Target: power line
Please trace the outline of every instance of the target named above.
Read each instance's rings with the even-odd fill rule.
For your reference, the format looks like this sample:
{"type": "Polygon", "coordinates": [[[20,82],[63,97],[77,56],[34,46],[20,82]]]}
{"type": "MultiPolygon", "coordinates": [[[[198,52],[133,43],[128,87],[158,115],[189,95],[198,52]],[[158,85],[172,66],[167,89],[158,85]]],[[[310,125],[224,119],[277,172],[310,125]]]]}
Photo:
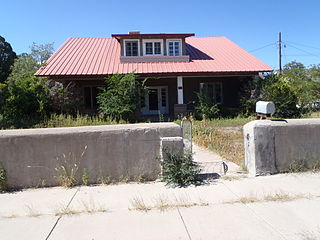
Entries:
{"type": "Polygon", "coordinates": [[[293,42],[289,41],[286,41],[292,44],[297,45],[303,46],[309,48],[317,49],[320,50],[320,48],[316,47],[303,44],[293,42]]]}
{"type": "Polygon", "coordinates": [[[298,50],[310,55],[311,56],[317,57],[320,58],[320,56],[309,52],[299,48],[287,43],[286,45],[290,46],[298,50]]]}
{"type": "Polygon", "coordinates": [[[277,42],[273,42],[273,43],[268,44],[264,46],[260,47],[256,49],[254,49],[248,52],[251,52],[249,53],[256,51],[257,51],[270,46],[273,45],[277,44],[277,42]]]}

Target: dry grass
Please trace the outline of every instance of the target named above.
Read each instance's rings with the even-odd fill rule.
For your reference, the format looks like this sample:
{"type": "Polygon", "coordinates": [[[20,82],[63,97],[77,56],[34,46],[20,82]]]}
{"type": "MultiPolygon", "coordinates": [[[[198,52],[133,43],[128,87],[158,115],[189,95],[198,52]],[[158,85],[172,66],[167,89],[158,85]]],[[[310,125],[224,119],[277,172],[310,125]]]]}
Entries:
{"type": "Polygon", "coordinates": [[[7,215],[3,215],[2,217],[7,219],[11,219],[19,217],[17,214],[9,214],[7,215]]]}
{"type": "Polygon", "coordinates": [[[309,195],[301,194],[288,194],[281,191],[280,192],[272,193],[265,195],[266,196],[258,197],[253,195],[240,197],[240,198],[235,200],[223,202],[226,204],[231,204],[240,203],[247,204],[251,203],[268,202],[272,201],[273,202],[283,202],[292,201],[300,199],[308,198],[309,200],[310,196],[309,195]]]}
{"type": "Polygon", "coordinates": [[[55,216],[59,216],[70,215],[80,214],[84,212],[81,210],[76,210],[68,208],[59,208],[61,209],[57,209],[54,213],[55,216]]]}
{"type": "Polygon", "coordinates": [[[43,215],[32,205],[26,205],[26,215],[30,217],[40,217],[38,216],[43,215]]]}
{"type": "Polygon", "coordinates": [[[64,207],[64,206],[58,208],[54,211],[54,215],[57,216],[72,215],[79,214],[83,214],[88,213],[90,214],[102,212],[107,212],[108,210],[105,206],[97,203],[92,199],[91,200],[87,202],[85,201],[81,201],[82,208],[76,209],[68,207],[64,207]]]}
{"type": "Polygon", "coordinates": [[[243,175],[244,174],[240,175],[224,175],[220,177],[220,179],[228,181],[233,181],[242,179],[247,177],[247,175],[243,175]]]}
{"type": "Polygon", "coordinates": [[[84,208],[84,212],[86,213],[90,213],[105,212],[107,211],[107,209],[104,205],[96,203],[92,198],[89,202],[82,201],[82,204],[84,208]]]}
{"type": "Polygon", "coordinates": [[[42,122],[33,126],[35,128],[45,128],[66,127],[74,127],[81,126],[102,125],[123,124],[124,124],[127,122],[123,121],[117,122],[111,119],[106,119],[102,117],[98,116],[91,116],[78,114],[75,116],[70,115],[66,114],[51,114],[49,118],[46,119],[42,122]]]}
{"type": "Polygon", "coordinates": [[[130,201],[131,205],[131,207],[129,207],[129,210],[145,211],[146,212],[152,210],[158,210],[162,212],[175,208],[182,207],[187,208],[185,207],[203,206],[207,206],[210,204],[202,199],[201,200],[200,198],[198,202],[191,201],[187,196],[182,196],[176,197],[172,200],[170,200],[168,196],[164,195],[158,195],[151,200],[152,204],[148,205],[147,205],[142,197],[135,197],[130,201]]]}
{"type": "MultiPolygon", "coordinates": [[[[241,165],[244,161],[244,149],[243,134],[241,130],[241,126],[237,126],[229,127],[223,125],[223,128],[215,123],[215,120],[210,121],[206,120],[202,121],[193,121],[193,138],[194,142],[200,146],[207,148],[218,153],[222,157],[227,160],[235,163],[241,165]]],[[[246,122],[252,119],[246,119],[245,123],[246,122]]],[[[241,124],[244,122],[240,120],[241,124]]]]}
{"type": "Polygon", "coordinates": [[[99,177],[97,180],[98,184],[106,185],[110,185],[110,184],[114,183],[114,179],[113,181],[112,178],[110,176],[107,176],[103,177],[99,177]]]}
{"type": "Polygon", "coordinates": [[[142,197],[136,196],[137,197],[133,197],[130,201],[131,207],[129,207],[129,210],[146,211],[144,212],[151,210],[151,209],[152,208],[147,205],[142,197]]]}

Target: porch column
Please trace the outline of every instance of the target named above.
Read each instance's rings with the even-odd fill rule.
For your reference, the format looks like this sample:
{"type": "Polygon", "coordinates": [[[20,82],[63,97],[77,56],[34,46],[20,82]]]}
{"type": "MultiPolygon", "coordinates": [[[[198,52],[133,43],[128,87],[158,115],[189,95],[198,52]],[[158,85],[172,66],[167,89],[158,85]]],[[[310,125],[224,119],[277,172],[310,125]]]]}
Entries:
{"type": "Polygon", "coordinates": [[[183,78],[182,76],[178,76],[177,79],[177,90],[178,100],[178,104],[184,104],[183,97],[183,78]]]}

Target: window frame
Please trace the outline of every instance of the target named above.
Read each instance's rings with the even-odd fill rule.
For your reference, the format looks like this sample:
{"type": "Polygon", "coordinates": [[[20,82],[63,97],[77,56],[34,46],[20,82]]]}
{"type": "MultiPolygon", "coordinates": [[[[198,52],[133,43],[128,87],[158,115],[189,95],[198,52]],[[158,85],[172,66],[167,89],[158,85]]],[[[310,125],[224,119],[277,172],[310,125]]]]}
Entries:
{"type": "Polygon", "coordinates": [[[142,40],[143,46],[143,56],[163,56],[164,54],[163,39],[144,39],[142,40]],[[154,53],[155,47],[154,43],[156,42],[160,42],[161,49],[161,53],[160,54],[156,54],[154,53]],[[146,43],[150,43],[151,41],[152,45],[153,54],[146,54],[146,43]]]}
{"type": "Polygon", "coordinates": [[[162,114],[169,114],[169,90],[168,86],[164,86],[149,86],[148,89],[157,89],[158,99],[158,110],[150,110],[149,97],[149,93],[145,93],[147,94],[144,96],[144,107],[141,107],[140,111],[142,115],[155,115],[159,114],[159,111],[162,114]],[[162,89],[165,89],[165,94],[166,94],[165,98],[165,102],[166,106],[163,106],[162,102],[163,98],[162,93],[161,94],[162,89]]]}
{"type": "Polygon", "coordinates": [[[123,48],[124,46],[124,56],[131,57],[135,57],[140,56],[140,39],[124,39],[123,44],[124,44],[123,48]],[[138,43],[138,55],[136,56],[128,56],[126,50],[126,42],[134,42],[137,41],[138,43]]]}
{"type": "Polygon", "coordinates": [[[166,43],[167,47],[167,56],[173,57],[173,56],[182,56],[182,40],[180,39],[167,39],[167,45],[166,43]],[[169,56],[169,43],[172,42],[179,42],[179,47],[180,45],[179,51],[179,55],[175,55],[171,56],[170,54],[169,56]]]}
{"type": "Polygon", "coordinates": [[[223,97],[223,86],[222,82],[201,82],[200,85],[200,92],[203,92],[204,88],[204,85],[207,84],[213,85],[213,93],[214,99],[217,104],[223,104],[224,100],[223,97]],[[219,85],[220,89],[220,101],[217,101],[217,98],[216,85],[219,85]]]}

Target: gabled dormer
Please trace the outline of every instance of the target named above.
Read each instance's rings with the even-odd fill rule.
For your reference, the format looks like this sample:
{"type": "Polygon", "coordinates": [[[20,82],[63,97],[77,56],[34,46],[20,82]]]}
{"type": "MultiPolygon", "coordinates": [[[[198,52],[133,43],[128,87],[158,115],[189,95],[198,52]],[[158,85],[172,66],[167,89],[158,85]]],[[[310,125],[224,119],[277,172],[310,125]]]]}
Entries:
{"type": "Polygon", "coordinates": [[[113,34],[112,37],[118,40],[121,46],[121,52],[120,61],[123,62],[186,62],[190,61],[190,56],[186,52],[186,47],[185,38],[187,37],[194,36],[194,34],[142,34],[138,31],[133,31],[126,34],[113,34]]]}

